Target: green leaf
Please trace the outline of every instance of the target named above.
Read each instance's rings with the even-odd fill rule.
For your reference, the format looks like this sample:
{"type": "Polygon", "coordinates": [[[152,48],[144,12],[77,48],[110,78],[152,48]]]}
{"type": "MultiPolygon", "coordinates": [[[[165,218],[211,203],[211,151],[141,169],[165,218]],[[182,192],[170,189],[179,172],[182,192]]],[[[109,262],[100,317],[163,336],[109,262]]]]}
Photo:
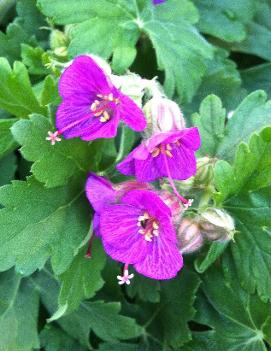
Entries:
{"type": "Polygon", "coordinates": [[[35,48],[31,46],[26,44],[22,44],[21,47],[21,51],[22,61],[24,65],[28,67],[28,70],[30,74],[40,75],[44,75],[49,73],[49,71],[44,65],[42,59],[43,53],[44,55],[44,50],[40,47],[35,47],[35,48]]]}
{"type": "Polygon", "coordinates": [[[92,249],[92,255],[91,259],[85,257],[86,249],[84,246],[79,253],[74,259],[68,270],[60,276],[60,280],[62,283],[58,301],[60,306],[65,306],[65,313],[71,312],[71,311],[76,309],[84,299],[88,299],[94,296],[96,292],[102,288],[104,281],[101,275],[101,272],[105,265],[106,257],[103,249],[99,241],[95,240],[92,249]]]}
{"type": "Polygon", "coordinates": [[[217,153],[217,157],[228,160],[233,158],[237,145],[242,141],[247,141],[252,133],[261,130],[264,126],[270,125],[271,115],[271,101],[266,101],[266,93],[260,90],[253,93],[247,96],[234,112],[231,118],[227,123],[225,130],[225,135],[218,148],[217,153]]]}
{"type": "Polygon", "coordinates": [[[27,182],[19,181],[15,181],[10,185],[5,186],[0,189],[0,202],[4,207],[0,212],[0,225],[1,229],[0,252],[0,270],[5,270],[15,265],[17,270],[25,274],[30,274],[38,268],[42,268],[47,259],[51,257],[52,266],[56,274],[61,274],[69,267],[82,241],[86,236],[89,229],[89,207],[83,194],[82,185],[74,182],[69,184],[68,186],[50,189],[45,188],[33,178],[29,178],[27,182]]]}
{"type": "Polygon", "coordinates": [[[139,350],[138,345],[125,343],[103,343],[99,345],[99,347],[98,351],[137,351],[139,350]]]}
{"type": "Polygon", "coordinates": [[[232,167],[225,161],[222,160],[217,162],[215,166],[215,179],[216,187],[219,191],[219,195],[218,197],[220,201],[243,192],[252,191],[265,187],[271,183],[271,128],[267,127],[258,134],[253,134],[249,140],[249,144],[241,143],[238,147],[233,165],[232,167]]]}
{"type": "Polygon", "coordinates": [[[255,1],[256,12],[252,19],[249,22],[247,28],[247,36],[245,40],[239,43],[235,43],[232,45],[232,49],[237,51],[255,55],[267,60],[271,61],[271,50],[270,45],[266,45],[266,43],[269,43],[271,39],[271,26],[270,22],[271,10],[271,5],[269,0],[262,0],[260,1],[255,1]]]}
{"type": "Polygon", "coordinates": [[[4,185],[14,179],[16,168],[17,170],[17,161],[16,157],[14,153],[11,153],[0,160],[0,186],[4,185]]]}
{"type": "Polygon", "coordinates": [[[6,155],[17,148],[18,145],[16,141],[15,141],[10,129],[13,125],[13,124],[17,122],[17,119],[0,119],[0,158],[6,155]]]}
{"type": "Polygon", "coordinates": [[[81,347],[79,343],[59,328],[49,325],[51,326],[46,326],[42,331],[40,335],[41,343],[43,347],[44,347],[46,351],[75,351],[73,350],[80,351],[86,351],[87,349],[83,347],[81,347]]]}
{"type": "Polygon", "coordinates": [[[245,70],[241,71],[241,75],[244,87],[249,93],[254,91],[258,89],[260,89],[264,90],[267,94],[269,99],[271,98],[271,83],[270,85],[271,77],[271,63],[267,63],[259,65],[258,65],[245,70]]]}
{"type": "Polygon", "coordinates": [[[229,111],[236,107],[246,95],[244,89],[241,89],[241,80],[239,72],[237,69],[236,63],[228,58],[229,54],[226,50],[215,48],[213,59],[207,62],[207,68],[204,76],[195,96],[190,104],[183,106],[187,116],[199,109],[200,104],[204,98],[211,94],[214,94],[223,99],[223,104],[229,111]]]}
{"type": "Polygon", "coordinates": [[[196,312],[193,306],[196,293],[199,287],[200,281],[196,274],[185,269],[179,273],[178,277],[170,281],[161,283],[161,299],[158,306],[157,316],[154,321],[158,322],[159,328],[160,329],[155,331],[158,332],[158,339],[162,338],[164,344],[171,346],[175,348],[179,347],[191,339],[191,333],[188,327],[187,322],[191,320],[196,312]]]}
{"type": "MultiPolygon", "coordinates": [[[[61,318],[56,321],[66,333],[70,335],[71,337],[80,341],[81,345],[89,347],[89,334],[91,329],[97,336],[105,341],[116,342],[119,340],[124,340],[137,337],[142,332],[142,328],[136,324],[135,320],[133,319],[119,314],[120,308],[120,303],[108,303],[101,301],[97,301],[93,302],[86,302],[81,304],[77,311],[61,318]]],[[[37,289],[40,291],[42,300],[47,309],[51,314],[57,308],[56,304],[59,288],[58,284],[48,270],[44,270],[33,277],[33,282],[37,289]]]]}
{"type": "Polygon", "coordinates": [[[222,102],[216,95],[210,95],[204,99],[201,104],[199,114],[194,114],[192,117],[194,125],[199,128],[200,133],[201,137],[201,142],[200,155],[204,155],[215,156],[219,145],[224,136],[226,112],[224,108],[222,108],[222,102]]]}
{"type": "Polygon", "coordinates": [[[127,287],[127,294],[132,298],[136,297],[137,296],[143,301],[148,301],[154,303],[156,303],[160,301],[160,285],[159,281],[147,278],[141,275],[137,274],[136,274],[131,285],[127,287]]]}
{"type": "Polygon", "coordinates": [[[22,20],[18,20],[14,22],[9,24],[7,28],[6,33],[4,33],[0,31],[0,57],[5,57],[12,63],[16,60],[20,58],[21,44],[22,43],[29,43],[29,38],[28,34],[24,31],[21,25],[22,20]]]}
{"type": "Polygon", "coordinates": [[[237,1],[233,0],[222,1],[218,0],[205,0],[207,1],[194,0],[195,4],[198,8],[200,13],[200,20],[198,26],[201,32],[205,33],[229,42],[239,42],[245,39],[247,30],[246,26],[249,21],[252,20],[254,12],[254,0],[241,0],[237,1]]]}
{"type": "MultiPolygon", "coordinates": [[[[266,324],[269,318],[271,310],[271,306],[261,301],[257,295],[251,295],[243,290],[240,285],[235,273],[225,281],[224,275],[215,268],[205,274],[204,279],[203,288],[208,300],[201,298],[197,307],[200,312],[197,320],[201,323],[212,326],[214,330],[213,334],[207,333],[213,343],[218,347],[213,350],[230,351],[255,351],[266,351],[267,349],[264,343],[264,339],[266,340],[265,332],[266,324]]],[[[230,269],[230,262],[227,262],[227,268],[230,269]]]]}
{"type": "Polygon", "coordinates": [[[255,134],[250,139],[249,145],[242,143],[238,148],[233,166],[224,161],[219,161],[215,167],[215,177],[216,187],[219,192],[216,197],[217,203],[223,206],[235,220],[237,232],[235,236],[235,241],[230,246],[241,284],[251,293],[257,290],[260,296],[264,299],[271,299],[271,247],[270,243],[271,223],[271,205],[270,201],[271,187],[265,187],[271,184],[271,128],[266,128],[259,135],[255,134]]]}
{"type": "Polygon", "coordinates": [[[33,290],[29,284],[12,270],[0,274],[0,326],[1,332],[0,345],[0,349],[4,351],[30,351],[39,347],[39,341],[37,329],[39,301],[37,292],[33,290]]]}
{"type": "Polygon", "coordinates": [[[70,177],[77,175],[81,176],[87,173],[91,168],[95,167],[95,149],[99,144],[99,142],[89,143],[77,139],[67,140],[63,140],[59,143],[53,146],[46,140],[47,132],[53,128],[48,119],[40,115],[32,115],[29,120],[20,120],[13,126],[12,131],[14,137],[22,147],[20,150],[24,158],[35,163],[31,167],[32,172],[38,180],[44,183],[46,187],[53,187],[67,184],[70,177]]]}
{"type": "Polygon", "coordinates": [[[12,70],[8,62],[5,58],[0,58],[0,74],[1,78],[0,83],[0,108],[1,108],[16,116],[21,118],[26,117],[31,113],[46,113],[46,110],[42,107],[41,107],[34,94],[32,89],[27,70],[24,65],[20,62],[15,62],[12,70]]]}
{"type": "Polygon", "coordinates": [[[177,0],[169,0],[162,6],[154,6],[147,0],[148,6],[143,15],[143,30],[149,37],[154,47],[156,53],[158,68],[165,71],[165,88],[168,95],[172,96],[175,90],[180,96],[182,102],[190,102],[200,84],[203,76],[206,70],[206,59],[211,59],[213,52],[212,48],[197,31],[193,25],[198,21],[198,13],[192,2],[186,0],[181,2],[177,0]]]}
{"type": "Polygon", "coordinates": [[[184,101],[189,101],[197,89],[206,68],[205,60],[212,57],[212,48],[198,32],[193,25],[198,19],[198,13],[191,1],[185,0],[181,3],[177,0],[170,0],[161,7],[156,7],[148,0],[141,1],[139,5],[135,2],[128,2],[124,0],[118,0],[117,3],[110,0],[104,0],[89,2],[80,1],[73,5],[67,7],[64,0],[39,0],[38,3],[43,13],[52,18],[55,23],[64,24],[77,23],[72,32],[72,38],[69,48],[69,52],[72,57],[82,53],[90,52],[108,59],[112,56],[113,69],[120,73],[124,72],[133,62],[136,55],[135,46],[141,34],[147,35],[151,41],[156,52],[158,68],[165,71],[165,86],[169,95],[173,95],[176,89],[184,101]]]}
{"type": "Polygon", "coordinates": [[[199,254],[194,262],[194,264],[195,268],[198,273],[203,273],[220,257],[225,250],[228,245],[228,244],[227,240],[226,242],[212,242],[208,248],[208,249],[207,253],[203,254],[199,254]]]}
{"type": "Polygon", "coordinates": [[[39,40],[43,40],[47,39],[48,35],[48,30],[41,28],[49,26],[44,17],[38,9],[36,5],[36,0],[17,0],[16,9],[19,17],[18,17],[21,22],[21,25],[24,31],[30,36],[34,36],[39,40]]]}

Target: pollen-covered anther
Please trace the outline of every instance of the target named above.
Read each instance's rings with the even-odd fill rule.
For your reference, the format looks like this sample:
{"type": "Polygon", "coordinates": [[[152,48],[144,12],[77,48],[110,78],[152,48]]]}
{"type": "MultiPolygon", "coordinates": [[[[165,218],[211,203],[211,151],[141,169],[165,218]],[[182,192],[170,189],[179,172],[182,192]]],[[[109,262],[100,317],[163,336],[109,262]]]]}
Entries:
{"type": "Polygon", "coordinates": [[[172,158],[173,156],[172,152],[171,154],[172,146],[169,144],[162,144],[157,147],[154,148],[151,153],[152,157],[156,157],[160,155],[160,153],[164,154],[169,157],[172,158]]]}
{"type": "Polygon", "coordinates": [[[159,226],[156,220],[149,216],[150,215],[146,212],[145,211],[144,215],[139,216],[138,219],[137,226],[141,228],[138,231],[139,234],[144,235],[144,239],[149,242],[151,242],[153,237],[155,236],[155,237],[159,236],[159,226]]]}

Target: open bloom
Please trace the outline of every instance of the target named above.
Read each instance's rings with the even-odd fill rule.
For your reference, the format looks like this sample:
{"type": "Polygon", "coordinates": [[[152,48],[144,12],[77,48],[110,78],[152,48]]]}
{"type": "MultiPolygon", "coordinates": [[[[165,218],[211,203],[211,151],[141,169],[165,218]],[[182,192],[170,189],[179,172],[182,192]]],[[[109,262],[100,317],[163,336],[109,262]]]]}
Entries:
{"type": "Polygon", "coordinates": [[[163,177],[179,180],[183,180],[187,179],[196,173],[196,163],[195,152],[200,146],[200,136],[197,128],[189,128],[181,130],[155,134],[150,138],[144,141],[135,149],[121,163],[117,165],[117,169],[122,173],[126,175],[133,175],[141,182],[151,182],[163,177]]]}
{"type": "Polygon", "coordinates": [[[146,127],[146,123],[144,115],[140,108],[128,97],[123,94],[111,83],[110,79],[91,57],[84,55],[77,57],[69,67],[64,70],[59,82],[59,93],[62,98],[62,102],[58,108],[56,118],[57,135],[62,135],[66,138],[70,138],[79,137],[83,140],[89,141],[98,138],[107,138],[114,137],[117,132],[117,127],[120,120],[136,131],[141,131],[146,127]]]}
{"type": "MultiPolygon", "coordinates": [[[[174,277],[181,268],[183,263],[182,258],[177,247],[177,237],[172,222],[172,212],[170,207],[166,205],[164,201],[149,185],[135,182],[126,182],[120,185],[114,186],[104,178],[90,173],[86,186],[87,196],[95,211],[94,224],[95,233],[102,238],[103,244],[106,252],[114,259],[125,264],[123,277],[118,278],[122,284],[127,283],[131,277],[128,273],[128,265],[132,264],[139,273],[154,279],[169,279],[174,277]]],[[[173,211],[177,212],[175,206],[173,211]]]]}

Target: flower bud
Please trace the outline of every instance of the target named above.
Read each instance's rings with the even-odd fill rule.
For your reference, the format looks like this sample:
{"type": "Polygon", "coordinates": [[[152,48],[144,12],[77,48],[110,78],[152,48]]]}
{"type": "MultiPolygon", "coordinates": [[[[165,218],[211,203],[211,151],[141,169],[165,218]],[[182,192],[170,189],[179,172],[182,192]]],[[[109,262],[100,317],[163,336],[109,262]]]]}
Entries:
{"type": "Polygon", "coordinates": [[[137,104],[140,108],[142,105],[142,98],[144,93],[144,89],[146,84],[144,79],[142,79],[139,75],[129,72],[128,74],[120,76],[112,75],[111,76],[112,83],[126,95],[127,95],[133,99],[137,104]]]}
{"type": "Polygon", "coordinates": [[[197,172],[194,179],[194,183],[196,187],[203,187],[210,184],[212,181],[214,177],[214,165],[216,160],[208,157],[204,157],[200,158],[197,160],[197,172]]]}
{"type": "Polygon", "coordinates": [[[234,222],[232,217],[222,209],[211,208],[202,213],[199,219],[200,229],[203,235],[207,237],[210,241],[226,241],[232,239],[234,234],[235,230],[234,222]]]}
{"type": "Polygon", "coordinates": [[[153,186],[151,184],[147,183],[141,183],[134,180],[130,180],[132,181],[126,181],[118,184],[114,184],[113,188],[117,191],[117,200],[121,199],[126,193],[132,190],[154,190],[153,186]]]}
{"type": "Polygon", "coordinates": [[[177,231],[178,245],[182,254],[186,254],[194,252],[198,250],[202,247],[204,242],[203,237],[200,231],[199,224],[192,219],[190,218],[186,218],[182,219],[179,227],[177,231]]]}
{"type": "Polygon", "coordinates": [[[173,221],[175,224],[179,222],[181,218],[181,215],[183,211],[183,207],[180,203],[180,202],[175,195],[170,192],[166,190],[161,190],[159,193],[160,196],[164,202],[171,210],[173,221]]]}
{"type": "Polygon", "coordinates": [[[51,32],[50,37],[50,47],[54,50],[61,47],[67,47],[68,45],[68,39],[65,33],[59,30],[55,29],[51,32]]]}
{"type": "Polygon", "coordinates": [[[185,121],[182,113],[178,105],[173,101],[161,96],[162,95],[157,95],[147,102],[144,107],[143,110],[146,116],[148,124],[146,135],[147,137],[153,134],[161,132],[166,132],[176,130],[181,130],[185,128],[185,121]]]}

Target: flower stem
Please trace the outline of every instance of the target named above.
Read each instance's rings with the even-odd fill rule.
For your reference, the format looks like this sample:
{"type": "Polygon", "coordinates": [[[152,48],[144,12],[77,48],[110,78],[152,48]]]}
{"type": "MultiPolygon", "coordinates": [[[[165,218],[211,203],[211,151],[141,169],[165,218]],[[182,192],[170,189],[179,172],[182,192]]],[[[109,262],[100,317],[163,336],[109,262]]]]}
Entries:
{"type": "Polygon", "coordinates": [[[171,175],[168,163],[166,154],[163,154],[165,165],[168,177],[169,182],[174,192],[178,199],[180,199],[183,204],[187,204],[188,202],[188,200],[179,194],[179,193],[175,185],[171,175]]]}

